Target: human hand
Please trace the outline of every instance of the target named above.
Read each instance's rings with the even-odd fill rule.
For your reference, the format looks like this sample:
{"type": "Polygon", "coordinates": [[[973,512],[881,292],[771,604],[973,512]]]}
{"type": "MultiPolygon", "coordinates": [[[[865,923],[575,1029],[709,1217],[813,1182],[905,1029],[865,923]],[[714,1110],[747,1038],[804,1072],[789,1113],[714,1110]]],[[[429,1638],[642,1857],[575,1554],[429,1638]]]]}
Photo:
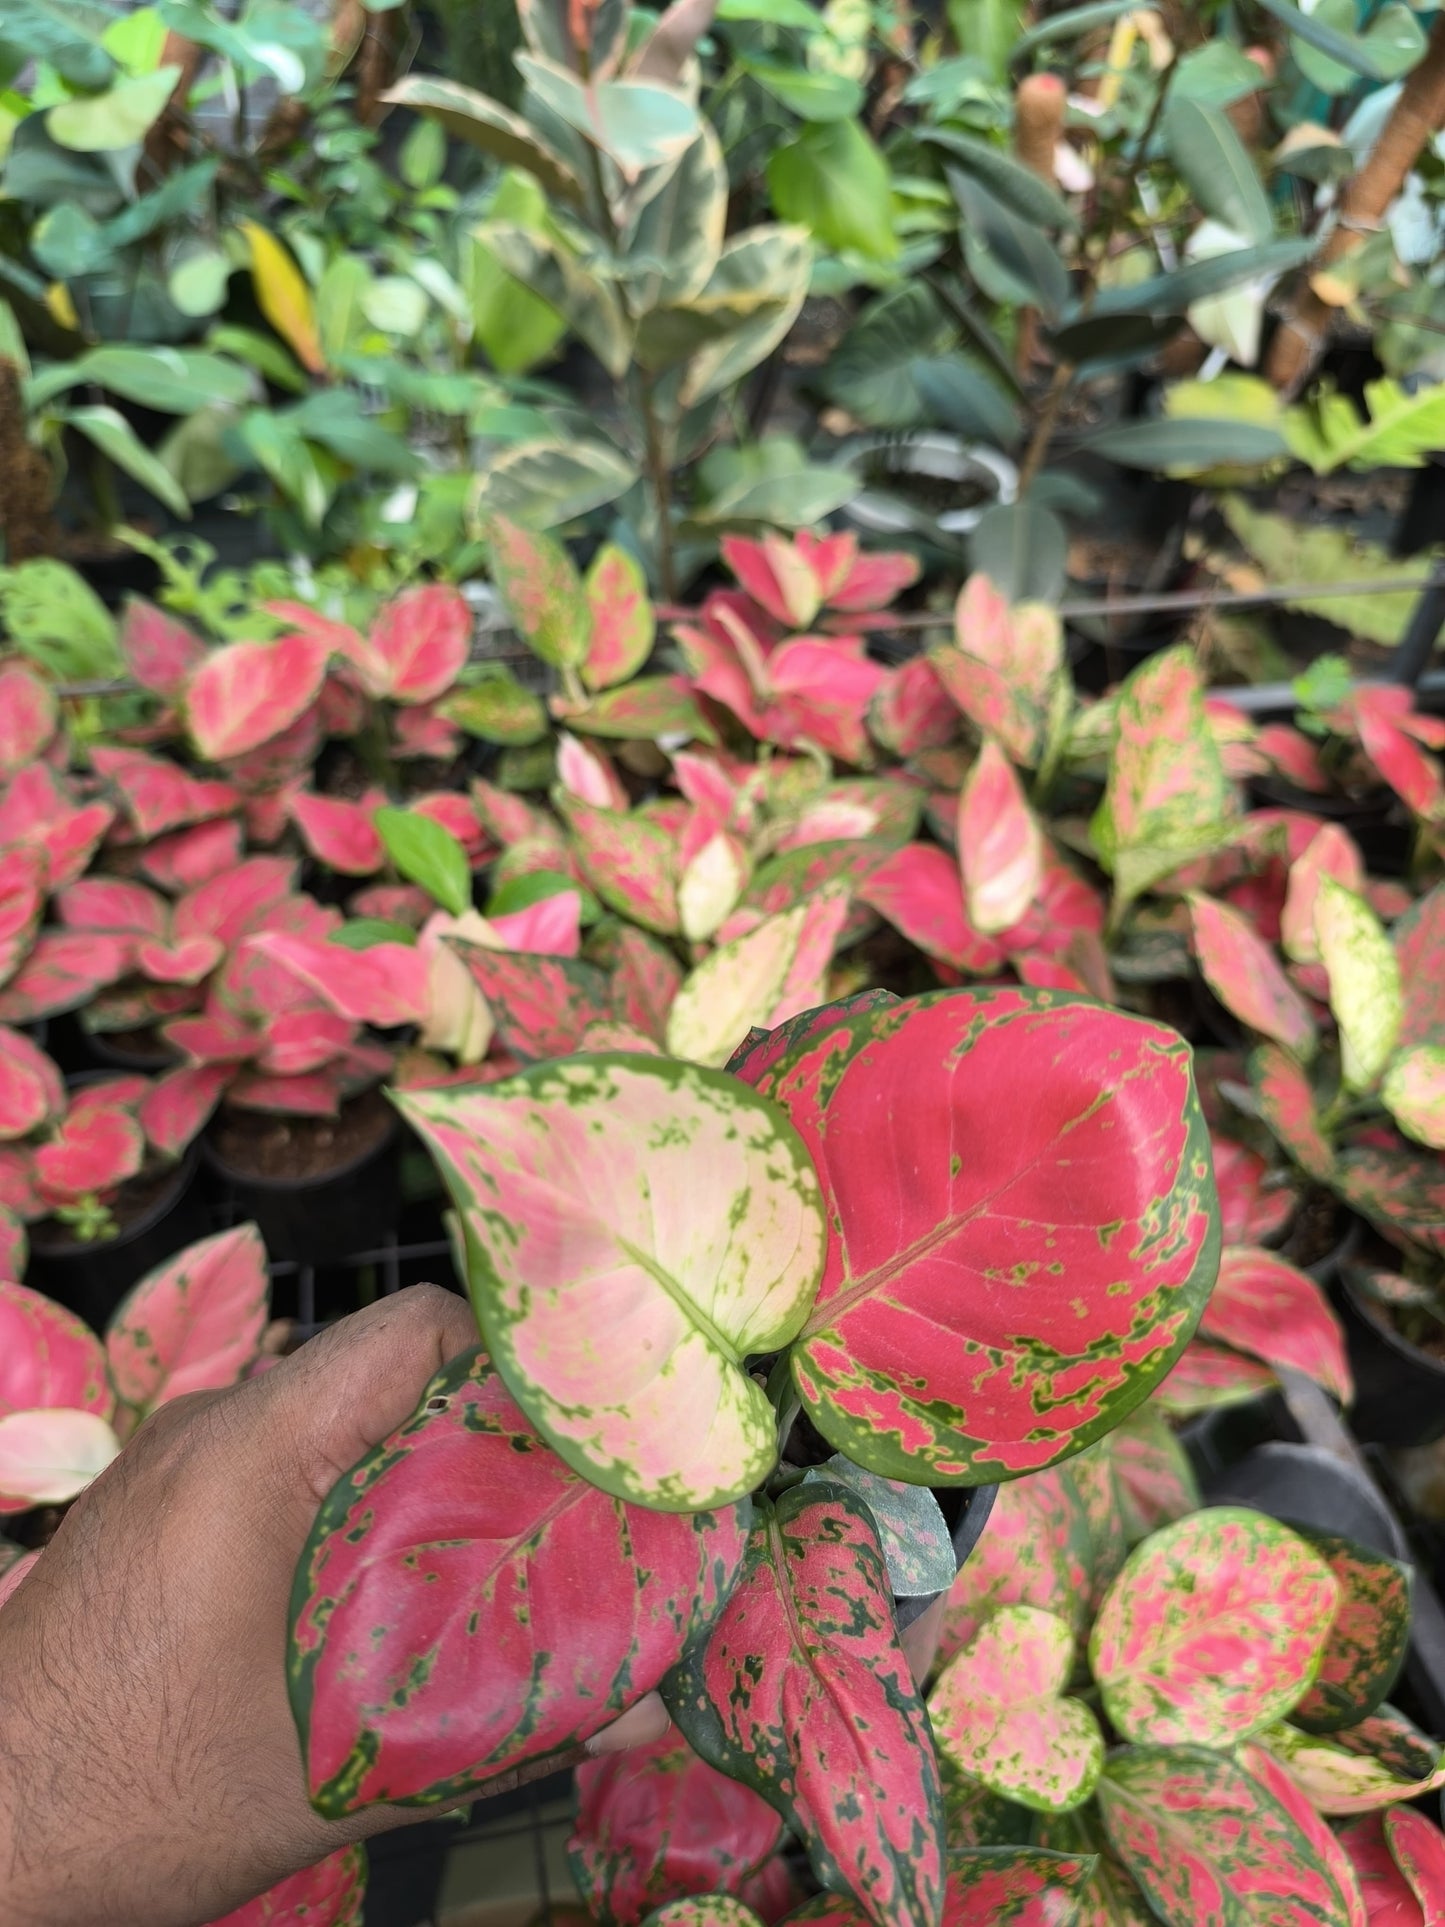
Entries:
{"type": "Polygon", "coordinates": [[[52,1543],[0,1613],[0,1927],[198,1927],[350,1841],[417,1818],[414,1810],[379,1808],[332,1824],[310,1807],[284,1677],[292,1575],[320,1503],[339,1476],[412,1414],[427,1384],[447,1361],[478,1343],[474,1319],[462,1298],[424,1284],[354,1314],[263,1375],[223,1392],[190,1395],[160,1409],[67,1515],[52,1543]]]}

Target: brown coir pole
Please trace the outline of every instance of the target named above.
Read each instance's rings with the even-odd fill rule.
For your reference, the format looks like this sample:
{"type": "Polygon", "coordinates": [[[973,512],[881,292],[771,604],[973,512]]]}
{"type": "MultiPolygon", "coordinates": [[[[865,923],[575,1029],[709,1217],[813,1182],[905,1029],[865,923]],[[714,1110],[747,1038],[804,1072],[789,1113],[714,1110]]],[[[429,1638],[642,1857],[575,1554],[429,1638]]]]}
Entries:
{"type": "MultiPolygon", "coordinates": [[[[1373,151],[1341,192],[1337,222],[1312,265],[1315,273],[1345,259],[1369,233],[1376,232],[1429,138],[1445,124],[1445,12],[1435,19],[1423,58],[1407,78],[1373,151]]],[[[1324,346],[1333,310],[1308,286],[1275,332],[1265,364],[1265,374],[1277,390],[1293,393],[1308,376],[1324,346]]]]}

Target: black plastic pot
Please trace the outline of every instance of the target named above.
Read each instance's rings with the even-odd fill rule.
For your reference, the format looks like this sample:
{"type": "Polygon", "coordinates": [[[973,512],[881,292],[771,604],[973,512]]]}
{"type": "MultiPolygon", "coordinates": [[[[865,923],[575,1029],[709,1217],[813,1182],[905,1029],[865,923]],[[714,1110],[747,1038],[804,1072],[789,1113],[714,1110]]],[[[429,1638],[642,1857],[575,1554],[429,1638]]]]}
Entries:
{"type": "Polygon", "coordinates": [[[120,1048],[109,1033],[91,1031],[85,1033],[90,1054],[95,1063],[110,1071],[121,1073],[136,1073],[149,1076],[156,1075],[176,1067],[182,1061],[179,1053],[162,1041],[152,1050],[120,1048]]]}
{"type": "Polygon", "coordinates": [[[1206,1482],[1205,1495],[1211,1504],[1240,1504],[1262,1511],[1286,1524],[1343,1535],[1382,1554],[1401,1559],[1411,1557],[1402,1531],[1370,1478],[1356,1466],[1317,1445],[1273,1442],[1259,1446],[1206,1482]]]}
{"type": "Polygon", "coordinates": [[[201,1141],[205,1163],[231,1191],[240,1216],[257,1222],[270,1260],[321,1265],[382,1247],[395,1227],[400,1207],[400,1121],[392,1119],[383,1138],[325,1177],[281,1178],[255,1176],[234,1167],[223,1158],[209,1132],[201,1141]]]}
{"type": "Polygon", "coordinates": [[[438,1919],[442,1885],[455,1828],[449,1816],[400,1827],[367,1843],[368,1876],[363,1915],[364,1927],[429,1927],[438,1919]]]}
{"type": "Polygon", "coordinates": [[[1411,1344],[1394,1329],[1383,1310],[1368,1301],[1347,1263],[1340,1267],[1336,1300],[1347,1334],[1357,1397],[1350,1414],[1352,1430],[1361,1441],[1388,1446],[1427,1445],[1445,1436],[1445,1363],[1411,1344]]]}
{"type": "Polygon", "coordinates": [[[25,1281],[85,1319],[95,1330],[101,1331],[124,1296],[147,1272],[213,1229],[194,1185],[199,1157],[193,1146],[147,1211],[126,1225],[114,1238],[85,1242],[68,1238],[47,1239],[39,1227],[33,1234],[25,1281]]]}
{"type": "Polygon", "coordinates": [[[1260,806],[1293,810],[1326,819],[1344,829],[1359,846],[1372,875],[1403,878],[1409,874],[1414,842],[1414,828],[1403,805],[1393,792],[1383,787],[1361,796],[1323,796],[1300,789],[1280,777],[1266,776],[1253,779],[1249,785],[1252,799],[1260,806]]]}

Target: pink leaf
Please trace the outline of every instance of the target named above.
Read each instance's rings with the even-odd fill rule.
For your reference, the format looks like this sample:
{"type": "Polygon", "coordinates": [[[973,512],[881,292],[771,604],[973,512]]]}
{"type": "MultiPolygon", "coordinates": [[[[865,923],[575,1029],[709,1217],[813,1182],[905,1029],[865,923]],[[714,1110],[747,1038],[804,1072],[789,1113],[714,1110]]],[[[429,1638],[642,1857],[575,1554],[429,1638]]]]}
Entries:
{"type": "Polygon", "coordinates": [[[577,856],[589,882],[609,906],[647,929],[663,934],[675,934],[679,927],[672,838],[639,815],[624,815],[590,805],[563,793],[558,798],[560,808],[576,839],[577,856]]]}
{"type": "Polygon", "coordinates": [[[1273,1046],[1263,1046],[1250,1057],[1250,1076],[1260,1107],[1260,1114],[1276,1139],[1303,1171],[1322,1182],[1329,1182],[1334,1170],[1334,1153],[1323,1132],[1312,1089],[1306,1074],[1288,1055],[1273,1046]]]}
{"type": "Polygon", "coordinates": [[[932,659],[921,655],[888,672],[875,693],[869,719],[871,731],[883,747],[905,760],[922,750],[948,744],[957,733],[959,710],[945,688],[932,659]]]}
{"type": "Polygon", "coordinates": [[[127,933],[160,937],[166,933],[169,917],[168,907],[162,898],[142,884],[95,875],[70,885],[59,893],[56,904],[61,922],[67,929],[127,933]]]}
{"type": "Polygon", "coordinates": [[[1438,763],[1423,752],[1402,725],[1407,720],[1413,694],[1408,689],[1381,685],[1360,687],[1350,701],[1363,752],[1387,784],[1394,789],[1415,815],[1433,821],[1445,813],[1445,788],[1438,763]]]}
{"type": "Polygon", "coordinates": [[[782,645],[769,660],[769,674],[777,696],[777,723],[769,727],[769,739],[788,747],[804,742],[812,742],[840,760],[856,765],[867,764],[872,754],[865,723],[866,713],[886,674],[883,668],[836,641],[805,637],[782,645]]]}
{"type": "Polygon", "coordinates": [[[354,1035],[354,1022],[329,1010],[315,1009],[279,1015],[268,1025],[263,1048],[256,1057],[256,1068],[265,1075],[293,1076],[319,1070],[330,1063],[349,1045],[354,1035]]]}
{"type": "Polygon", "coordinates": [[[138,751],[96,745],[91,754],[95,770],[117,791],[138,834],[145,840],[202,821],[235,813],[243,803],[240,793],[229,783],[196,779],[163,758],[149,756],[138,751]]]}
{"type": "Polygon", "coordinates": [[[557,755],[557,776],[564,788],[583,803],[605,810],[624,812],[629,808],[629,800],[607,758],[600,753],[584,745],[567,731],[561,731],[558,736],[557,755]]]}
{"type": "Polygon", "coordinates": [[[724,559],[744,591],[783,627],[796,631],[806,630],[811,624],[822,602],[822,587],[817,575],[801,548],[771,530],[759,540],[737,537],[724,537],[720,545],[724,559]]]}
{"type": "Polygon", "coordinates": [[[397,709],[392,719],[393,740],[392,753],[398,759],[425,759],[436,762],[449,762],[459,754],[463,735],[457,725],[436,706],[415,705],[397,709]]]}
{"type": "Polygon", "coordinates": [[[248,939],[250,946],[292,974],[341,1017],[386,1028],[419,1020],[426,1015],[428,1004],[426,957],[412,944],[381,943],[360,951],[273,931],[248,939]]]}
{"type": "Polygon", "coordinates": [[[1365,1904],[1352,1864],[1342,1844],[1309,1801],[1302,1787],[1264,1747],[1250,1742],[1240,1750],[1240,1762],[1254,1779],[1273,1797],[1296,1824],[1339,1894],[1342,1927],[1370,1927],[1365,1904]]]}
{"type": "Polygon", "coordinates": [[[205,645],[184,623],[146,600],[135,597],[127,606],[118,637],[119,649],[132,676],[143,687],[167,699],[179,698],[190,675],[206,657],[205,645]]]}
{"type": "Polygon", "coordinates": [[[1042,885],[1044,848],[1042,834],[1009,761],[992,737],[986,739],[961,793],[958,806],[957,841],[968,919],[984,935],[995,935],[1020,923],[1042,885]]]}
{"type": "Polygon", "coordinates": [[[45,876],[44,859],[38,851],[28,848],[0,849],[0,986],[12,977],[30,948],[45,902],[45,876]]]}
{"type": "Polygon", "coordinates": [[[128,938],[93,933],[45,932],[37,938],[31,951],[0,993],[0,1022],[25,1023],[67,1011],[88,1003],[98,989],[119,979],[130,966],[131,942],[128,938]]]}
{"type": "Polygon", "coordinates": [[[213,1923],[211,1927],[360,1927],[367,1875],[365,1851],[359,1844],[337,1850],[312,1867],[287,1878],[262,1895],[213,1923]]]}
{"type": "Polygon", "coordinates": [[[982,732],[996,738],[1014,761],[1033,767],[1044,749],[1061,687],[1063,663],[1062,628],[1053,612],[1039,603],[1011,608],[986,576],[975,573],[965,584],[955,609],[956,647],[935,650],[930,658],[952,700],[982,732]]]}
{"type": "Polygon", "coordinates": [[[474,626],[471,611],[462,593],[450,584],[432,583],[406,589],[380,608],[372,627],[369,646],[386,666],[387,688],[383,692],[402,704],[424,704],[436,700],[452,686],[468,656],[474,626]]]}
{"type": "Polygon", "coordinates": [[[1403,1806],[1384,1813],[1382,1824],[1388,1848],[1419,1902],[1424,1919],[1424,1927],[1445,1927],[1445,1836],[1418,1811],[1403,1806]]]}
{"type": "Polygon", "coordinates": [[[58,706],[51,688],[20,663],[12,661],[0,666],[0,779],[11,776],[41,757],[55,733],[58,721],[58,706]]]}
{"type": "Polygon", "coordinates": [[[178,941],[198,934],[212,937],[229,949],[248,931],[256,927],[263,915],[288,896],[294,884],[296,865],[292,860],[278,857],[254,857],[197,885],[174,908],[173,934],[178,941]]]}
{"type": "Polygon", "coordinates": [[[845,613],[880,610],[918,579],[921,566],[917,557],[905,551],[884,551],[856,554],[850,558],[844,545],[850,538],[837,536],[820,541],[801,531],[796,541],[822,579],[824,598],[829,608],[845,613]],[[831,541],[833,554],[826,555],[831,541]]]}
{"type": "Polygon", "coordinates": [[[146,1141],[140,1126],[126,1110],[98,1103],[77,1116],[74,1109],[51,1139],[36,1150],[34,1161],[36,1184],[42,1198],[60,1206],[91,1195],[104,1195],[141,1171],[146,1141]]]}
{"type": "Polygon", "coordinates": [[[119,1306],[106,1333],[106,1353],[118,1397],[141,1414],[190,1392],[220,1389],[239,1381],[257,1351],[268,1313],[269,1288],[263,1246],[255,1225],[245,1224],[197,1242],[146,1275],[119,1306]]]}
{"type": "Polygon", "coordinates": [[[0,847],[18,844],[37,849],[43,854],[49,888],[55,892],[82,875],[115,817],[109,804],[98,802],[78,806],[72,803],[69,793],[45,763],[33,763],[18,771],[0,796],[0,847]]]}
{"type": "Polygon", "coordinates": [[[957,863],[936,846],[912,842],[879,863],[859,886],[857,895],[929,956],[970,974],[989,975],[1000,969],[1006,959],[1002,946],[973,927],[966,913],[957,863]]]}
{"type": "Polygon", "coordinates": [[[670,952],[643,932],[624,924],[618,931],[611,989],[622,1018],[660,1043],[665,1035],[667,1017],[683,979],[682,969],[670,952]]]}
{"type": "Polygon", "coordinates": [[[473,869],[492,859],[495,852],[476,809],[467,797],[453,791],[440,791],[415,796],[408,807],[416,814],[425,816],[438,823],[460,842],[473,869]]]}
{"type": "Polygon", "coordinates": [[[1285,975],[1274,954],[1238,912],[1197,893],[1188,899],[1195,949],[1203,975],[1222,1004],[1251,1029],[1279,1043],[1299,1057],[1309,1057],[1314,1047],[1314,1022],[1306,1004],[1285,975]]]}
{"type": "Polygon", "coordinates": [[[1296,1369],[1321,1384],[1343,1403],[1349,1403],[1354,1393],[1343,1331],[1319,1284],[1272,1251],[1238,1247],[1223,1252],[1215,1290],[1205,1309],[1200,1331],[1277,1369],[1296,1369]]]}
{"type": "Polygon", "coordinates": [[[1017,1605],[1036,1607],[1067,1621],[1076,1633],[1083,1630],[1089,1605],[1091,1551],[1089,1525],[1082,1498],[1068,1467],[1056,1467],[1001,1485],[981,1541],[961,1569],[948,1595],[937,1658],[942,1665],[970,1644],[986,1621],[1002,1607],[1017,1605]]]}
{"type": "Polygon", "coordinates": [[[190,677],[186,693],[186,709],[192,736],[201,755],[212,763],[241,756],[280,736],[301,718],[317,698],[326,668],[327,650],[323,644],[299,633],[271,643],[235,642],[210,652],[190,677]]]}
{"type": "Polygon", "coordinates": [[[490,919],[492,931],[503,948],[516,952],[576,958],[580,947],[581,898],[577,891],[569,889],[557,892],[523,909],[490,919]]]}
{"type": "Polygon", "coordinates": [[[334,872],[354,876],[372,876],[384,866],[385,850],[372,821],[376,808],[388,802],[384,792],[373,788],[358,802],[303,791],[291,799],[290,812],[310,853],[334,872]]]}
{"type": "Polygon", "coordinates": [[[167,1073],[156,1081],[138,1107],[138,1118],[149,1143],[162,1155],[178,1159],[207,1122],[224,1092],[229,1076],[227,1067],[219,1065],[187,1065],[167,1073]]]}
{"type": "Polygon", "coordinates": [[[0,1510],[14,1509],[17,1504],[64,1504],[84,1490],[118,1455],[121,1444],[107,1419],[92,1411],[49,1408],[14,1412],[0,1418],[0,1510]]]}
{"type": "Polygon", "coordinates": [[[1297,963],[1319,962],[1320,954],[1314,923],[1320,876],[1328,875],[1358,895],[1365,887],[1364,863],[1357,845],[1343,829],[1326,823],[1290,867],[1286,901],[1281,914],[1281,941],[1286,954],[1297,963]]]}
{"type": "Polygon", "coordinates": [[[65,1110],[65,1090],[60,1074],[54,1063],[27,1035],[0,1025],[0,1140],[24,1137],[60,1115],[65,1110]]]}
{"type": "Polygon", "coordinates": [[[328,1117],[337,1115],[343,1097],[350,1095],[335,1065],[321,1071],[291,1076],[274,1076],[248,1071],[239,1075],[228,1091],[228,1102],[239,1107],[283,1115],[328,1117]]]}
{"type": "Polygon", "coordinates": [[[1215,1178],[1220,1200],[1223,1241],[1225,1245],[1258,1244],[1282,1231],[1292,1217],[1296,1203],[1295,1192],[1287,1185],[1269,1185],[1269,1167],[1258,1153],[1233,1140],[1211,1132],[1211,1141],[1215,1178]]]}
{"type": "Polygon", "coordinates": [[[140,871],[158,886],[176,895],[193,888],[240,864],[242,851],[242,830],[239,821],[221,819],[178,832],[156,840],[140,857],[140,871]]]}
{"type": "Polygon", "coordinates": [[[1398,1866],[1384,1834],[1384,1816],[1374,1812],[1342,1829],[1338,1841],[1351,1863],[1364,1904],[1367,1927],[1426,1927],[1425,1917],[1418,1896],[1398,1866]]]}
{"type": "Polygon", "coordinates": [[[101,1343],[80,1319],[36,1291],[18,1284],[0,1281],[0,1415],[48,1407],[69,1407],[109,1417],[113,1404],[101,1343]]]}
{"type": "Polygon", "coordinates": [[[215,938],[198,935],[173,944],[144,939],[138,942],[135,951],[136,968],[145,976],[157,983],[191,985],[199,984],[221,961],[226,952],[215,938]]]}
{"type": "Polygon", "coordinates": [[[1329,794],[1332,787],[1329,777],[1321,764],[1316,746],[1296,729],[1286,725],[1266,725],[1260,729],[1256,738],[1256,748],[1266,756],[1278,772],[1301,789],[1321,795],[1329,794]]]}
{"type": "Polygon", "coordinates": [[[652,649],[656,625],[643,574],[635,559],[625,550],[609,542],[599,549],[588,571],[585,585],[592,621],[591,637],[581,669],[582,680],[590,690],[604,690],[629,681],[641,669],[652,649]]]}

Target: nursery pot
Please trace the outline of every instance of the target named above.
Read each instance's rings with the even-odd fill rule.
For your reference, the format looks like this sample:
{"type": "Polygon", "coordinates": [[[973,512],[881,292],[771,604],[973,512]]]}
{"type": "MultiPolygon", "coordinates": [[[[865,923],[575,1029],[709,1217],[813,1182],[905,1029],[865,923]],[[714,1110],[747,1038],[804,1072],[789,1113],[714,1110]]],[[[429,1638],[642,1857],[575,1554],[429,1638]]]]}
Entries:
{"type": "Polygon", "coordinates": [[[1430,1444],[1445,1435],[1445,1360],[1422,1350],[1397,1332],[1383,1309],[1373,1304],[1361,1289],[1353,1266],[1347,1263],[1339,1268],[1337,1302],[1348,1338],[1350,1362],[1356,1385],[1356,1400],[1351,1412],[1352,1429],[1360,1440],[1387,1446],[1414,1446],[1430,1444]]]}
{"type": "Polygon", "coordinates": [[[989,508],[1015,500],[1018,477],[1016,466],[996,449],[936,431],[897,435],[880,434],[857,436],[841,446],[835,464],[859,476],[866,483],[862,492],[839,511],[842,518],[866,536],[876,540],[914,535],[956,539],[972,530],[989,508]]]}
{"type": "Polygon", "coordinates": [[[1387,1556],[1407,1560],[1410,1556],[1402,1531],[1370,1478],[1355,1465],[1320,1447],[1306,1444],[1272,1442],[1260,1445],[1206,1483],[1206,1497],[1211,1504],[1236,1504],[1252,1507],[1290,1525],[1342,1535],[1387,1556]]]}
{"type": "Polygon", "coordinates": [[[121,1190],[121,1222],[115,1237],[88,1242],[78,1240],[67,1226],[55,1220],[43,1220],[30,1228],[30,1258],[25,1281],[76,1313],[99,1332],[130,1289],[152,1269],[212,1229],[194,1183],[199,1157],[193,1145],[178,1165],[153,1180],[133,1180],[121,1190]],[[132,1216],[126,1210],[127,1201],[139,1205],[132,1216]]]}
{"type": "Polygon", "coordinates": [[[382,1246],[394,1228],[400,1207],[399,1119],[377,1090],[345,1103],[336,1118],[293,1117],[224,1109],[205,1134],[201,1148],[207,1164],[233,1192],[240,1215],[255,1219],[271,1260],[318,1266],[382,1246]]]}

